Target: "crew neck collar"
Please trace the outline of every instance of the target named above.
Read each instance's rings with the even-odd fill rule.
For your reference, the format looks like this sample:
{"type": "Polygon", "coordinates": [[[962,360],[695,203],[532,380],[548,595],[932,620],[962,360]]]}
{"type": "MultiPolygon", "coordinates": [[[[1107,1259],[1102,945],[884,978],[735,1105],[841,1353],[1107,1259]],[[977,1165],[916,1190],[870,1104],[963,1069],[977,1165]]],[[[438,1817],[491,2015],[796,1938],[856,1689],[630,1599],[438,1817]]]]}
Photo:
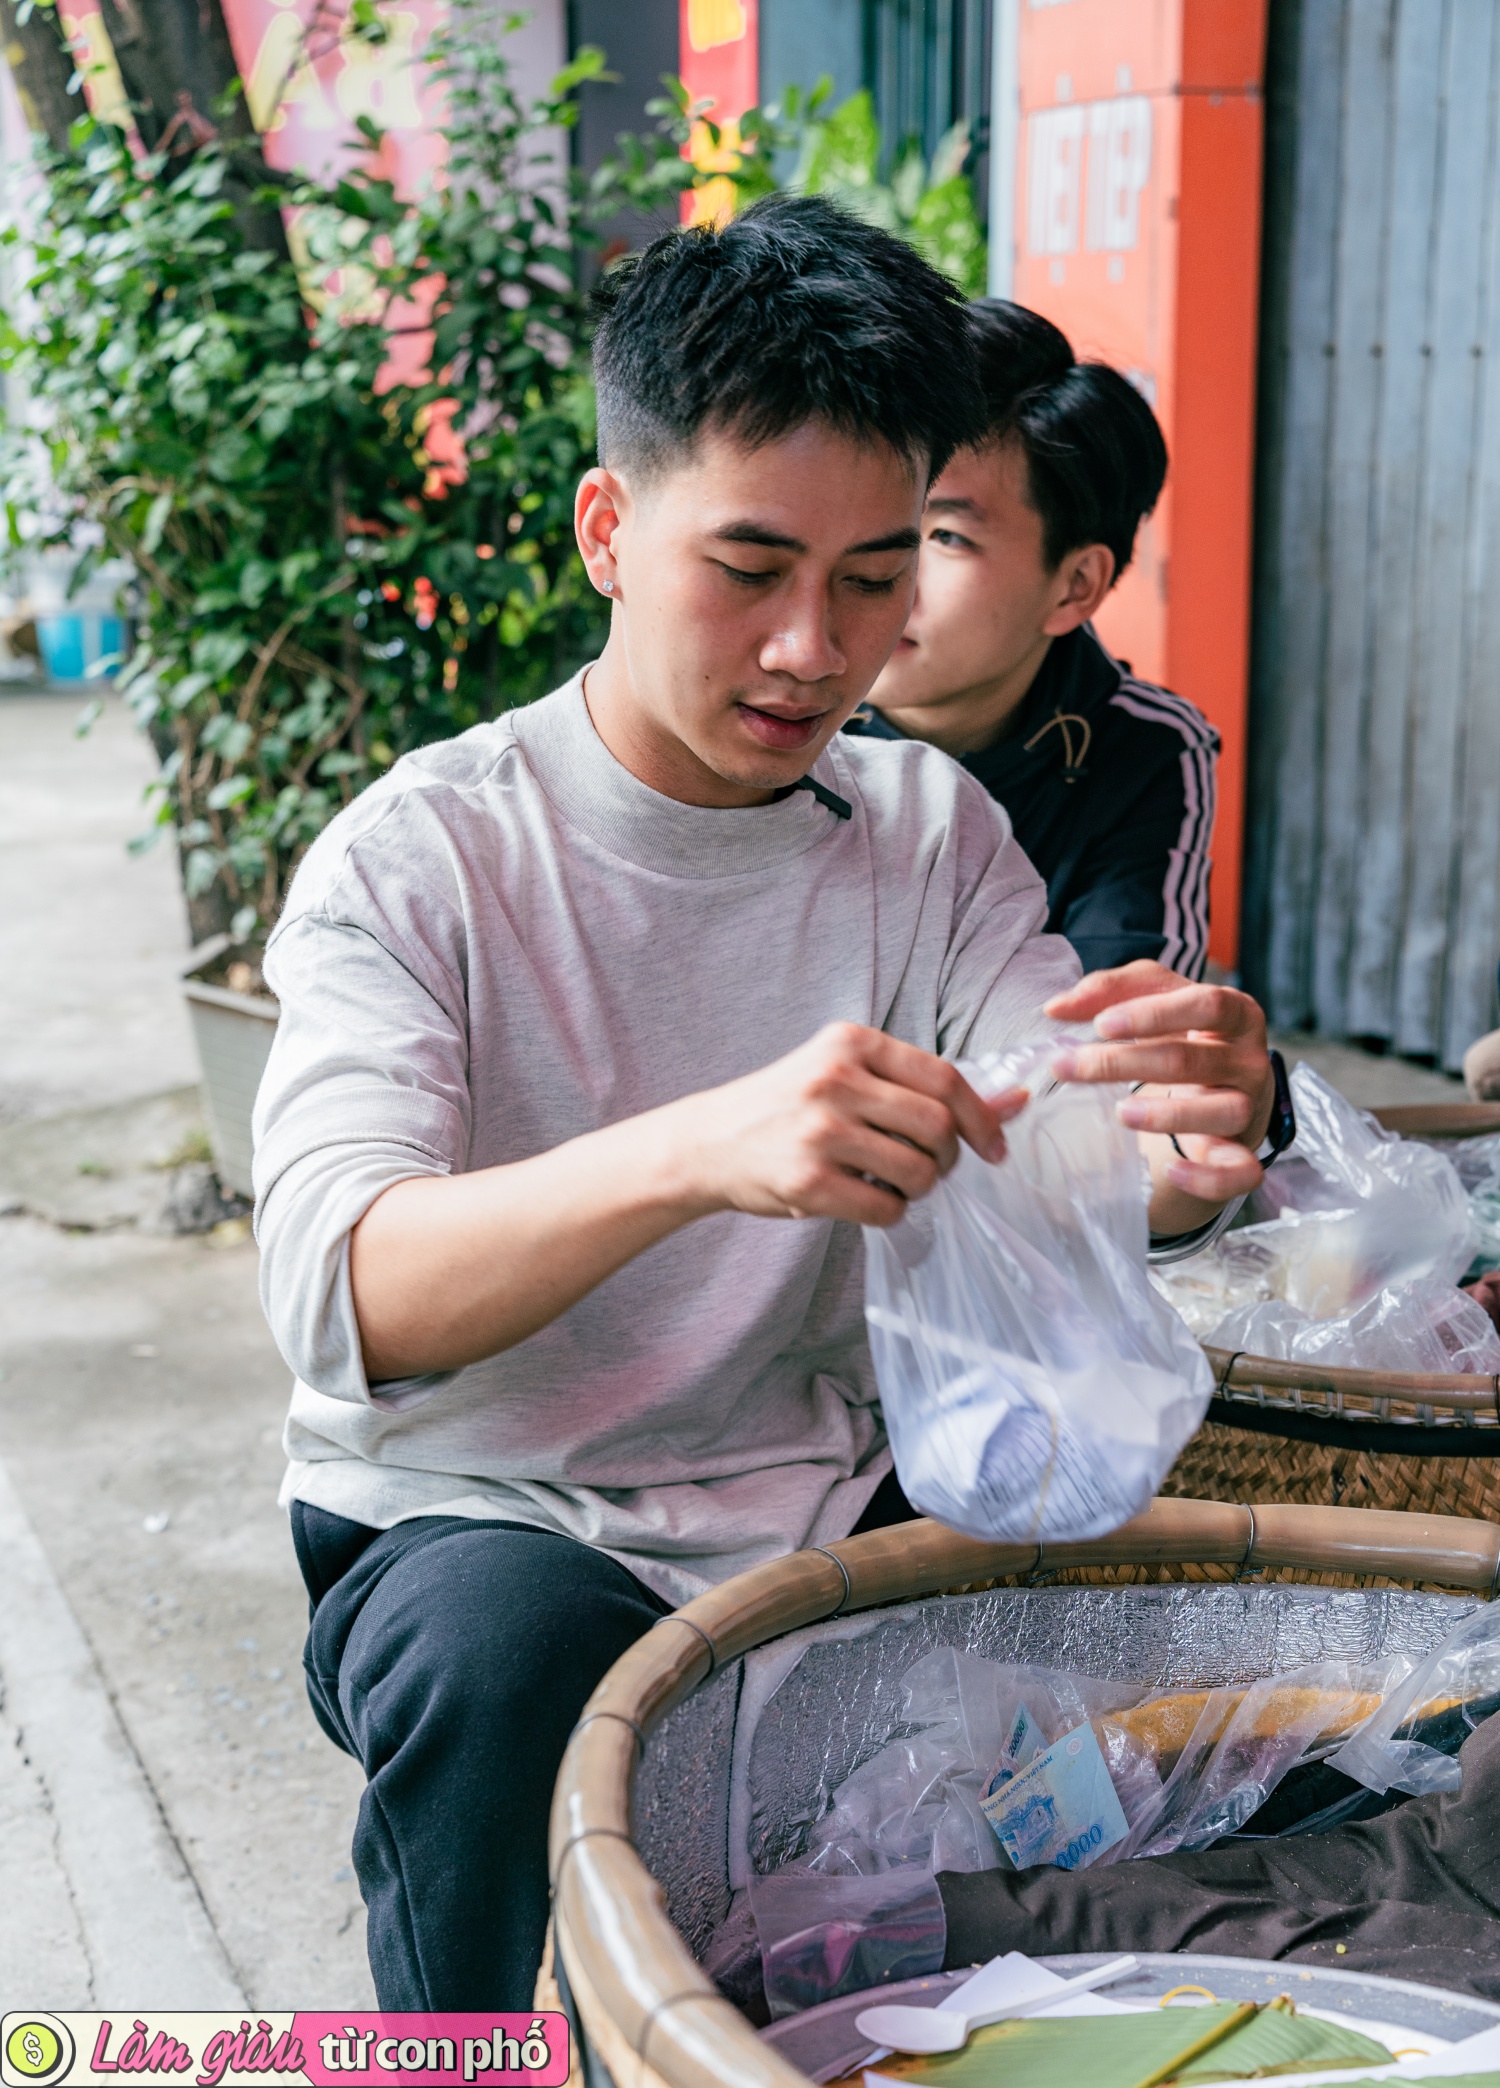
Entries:
{"type": "MultiPolygon", "coordinates": [[[[613,756],[597,733],[583,695],[584,670],[552,695],[509,714],[513,732],[543,792],[566,820],[600,847],[648,871],[679,877],[713,879],[747,875],[795,859],[846,823],[806,791],[796,791],[777,802],[745,808],[712,808],[687,805],[650,789],[613,756]]],[[[807,772],[829,790],[854,802],[851,776],[830,747],[807,772]]]]}

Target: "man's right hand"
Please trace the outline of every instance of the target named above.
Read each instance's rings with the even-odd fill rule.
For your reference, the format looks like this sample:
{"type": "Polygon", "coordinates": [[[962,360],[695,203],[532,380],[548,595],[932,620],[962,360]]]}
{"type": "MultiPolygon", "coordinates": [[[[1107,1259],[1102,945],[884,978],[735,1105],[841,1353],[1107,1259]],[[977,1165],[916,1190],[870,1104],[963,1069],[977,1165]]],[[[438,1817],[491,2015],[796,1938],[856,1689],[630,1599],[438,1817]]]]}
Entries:
{"type": "Polygon", "coordinates": [[[1479,1303],[1494,1325],[1500,1330],[1500,1270],[1489,1270],[1472,1284],[1460,1286],[1467,1295],[1479,1303]]]}
{"type": "Polygon", "coordinates": [[[961,1137],[986,1159],[999,1160],[1006,1150],[1001,1126],[1025,1107],[1027,1092],[1018,1089],[989,1102],[979,1096],[950,1063],[873,1028],[835,1022],[792,1053],[753,1074],[687,1098],[659,1113],[684,1169],[684,1193],[704,1212],[728,1208],[770,1218],[829,1217],[880,1226],[892,1224],[954,1165],[961,1137]]]}
{"type": "Polygon", "coordinates": [[[959,1137],[992,1160],[1004,1154],[1003,1124],[1026,1104],[1023,1090],[986,1102],[942,1059],[869,1028],[835,1023],[790,1055],[750,1075],[581,1136],[533,1158],[459,1175],[414,1177],[397,1182],[372,1203],[350,1235],[350,1279],[370,1383],[459,1368],[513,1346],[553,1321],[633,1257],[696,1219],[725,1209],[778,1218],[818,1217],[889,1226],[955,1163],[959,1137]]]}

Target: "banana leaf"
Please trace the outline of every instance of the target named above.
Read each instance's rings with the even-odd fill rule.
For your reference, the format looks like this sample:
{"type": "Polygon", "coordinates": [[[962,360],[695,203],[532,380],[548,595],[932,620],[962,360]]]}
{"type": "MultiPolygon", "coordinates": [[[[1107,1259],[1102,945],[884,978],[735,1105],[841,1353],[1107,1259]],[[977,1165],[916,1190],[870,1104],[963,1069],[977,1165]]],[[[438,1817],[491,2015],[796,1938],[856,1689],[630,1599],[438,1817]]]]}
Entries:
{"type": "Polygon", "coordinates": [[[930,2088],[1079,2088],[1139,2088],[1177,2082],[1203,2088],[1206,2083],[1274,2077],[1275,2073],[1389,2063],[1391,2055],[1380,2043],[1352,2029],[1298,2013],[1284,1998],[1269,2005],[1216,2003],[1199,2007],[1144,2010],[1137,2014],[1012,2020],[976,2032],[961,2052],[927,2057],[892,2055],[870,2069],[877,2076],[930,2088]]]}

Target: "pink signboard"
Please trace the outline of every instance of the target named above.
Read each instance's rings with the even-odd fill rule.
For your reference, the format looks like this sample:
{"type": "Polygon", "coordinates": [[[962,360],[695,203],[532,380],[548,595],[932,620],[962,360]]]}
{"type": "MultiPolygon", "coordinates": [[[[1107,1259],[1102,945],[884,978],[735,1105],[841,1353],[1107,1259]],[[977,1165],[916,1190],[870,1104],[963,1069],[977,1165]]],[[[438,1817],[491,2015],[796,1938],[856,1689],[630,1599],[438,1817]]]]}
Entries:
{"type": "Polygon", "coordinates": [[[271,166],[324,178],[348,166],[357,119],[367,116],[388,134],[378,163],[372,169],[411,198],[437,178],[442,164],[441,92],[424,78],[420,58],[425,41],[442,16],[441,0],[414,0],[380,9],[388,40],[373,45],[351,31],[347,0],[223,0],[225,17],[252,115],[271,166]]]}
{"type": "MultiPolygon", "coordinates": [[[[414,198],[441,180],[444,153],[442,92],[421,63],[424,44],[443,16],[442,0],[416,0],[379,10],[386,40],[374,44],[353,32],[348,0],[223,0],[225,17],[252,115],[269,165],[327,181],[357,162],[375,177],[391,180],[400,196],[414,198]],[[379,153],[371,155],[355,127],[366,116],[385,133],[379,153]]],[[[419,382],[426,376],[432,336],[411,323],[427,315],[403,308],[390,314],[392,347],[384,382],[419,382]]],[[[438,409],[428,443],[438,470],[457,474],[458,452],[438,409]]],[[[334,277],[325,286],[335,296],[342,287],[334,277]]]]}

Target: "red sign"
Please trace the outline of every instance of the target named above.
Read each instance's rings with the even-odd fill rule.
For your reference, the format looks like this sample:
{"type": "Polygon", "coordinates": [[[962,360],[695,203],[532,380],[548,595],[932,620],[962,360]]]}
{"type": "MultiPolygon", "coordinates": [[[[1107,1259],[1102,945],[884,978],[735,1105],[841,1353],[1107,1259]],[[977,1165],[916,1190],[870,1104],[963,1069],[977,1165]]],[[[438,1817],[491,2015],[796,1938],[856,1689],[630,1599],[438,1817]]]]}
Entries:
{"type": "Polygon", "coordinates": [[[758,102],[758,0],[679,0],[679,73],[693,103],[708,102],[705,115],[722,133],[717,149],[700,123],[688,148],[688,157],[709,178],[682,202],[685,221],[699,223],[732,215],[735,191],[728,179],[714,177],[715,171],[734,167],[738,142],[737,119],[758,102]]]}

